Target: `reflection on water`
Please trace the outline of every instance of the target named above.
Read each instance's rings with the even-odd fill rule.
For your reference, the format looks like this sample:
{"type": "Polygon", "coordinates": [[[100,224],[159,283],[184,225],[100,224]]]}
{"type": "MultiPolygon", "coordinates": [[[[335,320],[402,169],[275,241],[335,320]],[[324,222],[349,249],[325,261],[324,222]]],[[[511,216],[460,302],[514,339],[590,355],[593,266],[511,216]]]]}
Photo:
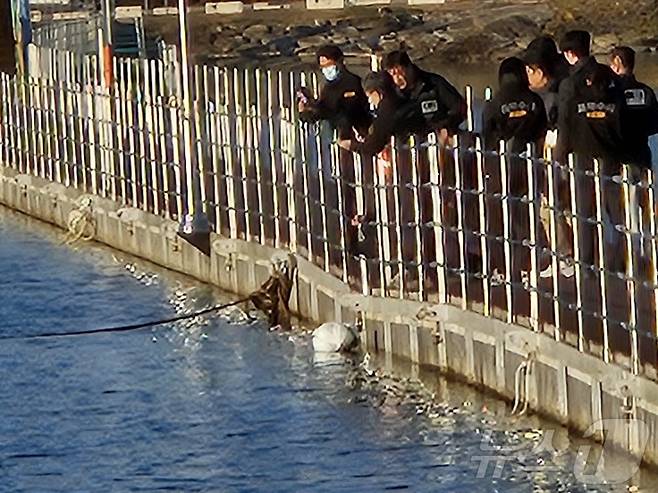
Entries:
{"type": "MultiPolygon", "coordinates": [[[[3,480],[0,491],[274,491],[335,492],[403,490],[418,492],[570,492],[627,491],[627,485],[583,484],[573,466],[579,444],[570,441],[565,431],[535,418],[510,418],[508,406],[473,390],[380,357],[320,357],[312,353],[307,329],[289,334],[270,332],[262,323],[236,308],[214,319],[183,322],[152,331],[32,341],[4,341],[0,348],[3,391],[0,395],[0,449],[3,480]]],[[[0,273],[5,281],[2,306],[3,334],[29,334],[47,330],[88,328],[162,317],[208,306],[222,296],[208,287],[139,262],[118,258],[107,250],[86,245],[75,251],[57,244],[52,232],[12,213],[0,209],[0,273]]],[[[641,491],[656,491],[653,476],[645,476],[641,491]]]]}

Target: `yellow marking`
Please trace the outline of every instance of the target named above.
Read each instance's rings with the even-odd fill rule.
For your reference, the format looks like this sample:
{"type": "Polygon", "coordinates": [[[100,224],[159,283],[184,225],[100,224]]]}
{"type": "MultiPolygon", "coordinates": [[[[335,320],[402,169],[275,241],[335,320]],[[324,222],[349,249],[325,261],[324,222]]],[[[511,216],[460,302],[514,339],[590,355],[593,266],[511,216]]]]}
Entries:
{"type": "Polygon", "coordinates": [[[523,110],[518,110],[510,112],[508,118],[519,118],[524,117],[527,115],[527,111],[523,110]]]}

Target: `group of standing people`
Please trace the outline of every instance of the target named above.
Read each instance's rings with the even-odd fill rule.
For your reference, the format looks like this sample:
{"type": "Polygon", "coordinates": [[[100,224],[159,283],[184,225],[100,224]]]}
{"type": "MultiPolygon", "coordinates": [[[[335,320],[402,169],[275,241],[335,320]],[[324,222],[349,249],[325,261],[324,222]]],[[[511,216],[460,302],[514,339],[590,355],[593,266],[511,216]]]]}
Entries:
{"type": "MultiPolygon", "coordinates": [[[[481,136],[485,150],[499,151],[502,141],[509,158],[508,188],[511,196],[522,197],[528,193],[527,166],[522,154],[530,147],[534,156],[546,158],[543,166],[534,166],[536,194],[547,202],[547,165],[555,168],[556,208],[568,211],[572,204],[568,172],[576,174],[577,215],[593,218],[595,205],[592,172],[595,161],[602,175],[605,211],[609,222],[623,224],[620,185],[613,177],[621,174],[622,163],[630,165],[632,180],[638,181],[642,171],[651,167],[652,158],[648,142],[650,136],[658,132],[658,104],[654,91],[634,78],[635,53],[630,47],[617,47],[611,52],[608,64],[599,63],[590,53],[591,35],[584,31],[570,31],[560,39],[559,46],[549,35],[536,38],[520,56],[504,59],[499,68],[499,88],[485,106],[481,136]],[[568,161],[571,154],[576,156],[575,164],[568,161]]],[[[406,142],[410,136],[423,143],[429,133],[435,133],[441,149],[450,149],[455,135],[471,146],[475,136],[464,127],[467,114],[466,102],[460,92],[442,76],[422,70],[402,50],[389,53],[382,58],[382,71],[369,73],[363,81],[345,67],[342,53],[337,46],[326,46],[317,51],[318,62],[326,81],[317,99],[305,91],[299,101],[300,116],[303,121],[328,120],[337,131],[339,144],[345,154],[358,153],[369,163],[374,158],[386,168],[391,160],[391,138],[406,142]]],[[[500,196],[499,160],[485,164],[486,192],[488,199],[487,236],[500,239],[502,219],[500,205],[492,202],[492,197],[500,196]]],[[[561,213],[557,231],[561,271],[568,278],[573,272],[573,237],[567,213],[561,213]]],[[[528,238],[527,205],[517,200],[510,213],[513,239],[522,240],[528,238]]],[[[580,261],[593,265],[595,256],[594,226],[588,221],[579,235],[580,261]]],[[[421,188],[419,211],[423,225],[431,221],[432,201],[428,188],[421,188]]],[[[475,159],[464,159],[450,165],[459,166],[464,184],[475,180],[475,159]]],[[[481,253],[473,241],[468,243],[467,269],[481,272],[481,253]]],[[[419,153],[417,162],[420,184],[437,183],[437,177],[431,177],[426,157],[419,153]]],[[[435,258],[435,247],[430,234],[422,239],[423,261],[430,262],[435,258]]],[[[443,200],[443,219],[449,227],[454,221],[454,199],[443,200]]],[[[408,224],[414,215],[411,203],[400,197],[402,205],[399,219],[408,224]]],[[[547,248],[548,224],[543,220],[538,242],[547,248]]],[[[399,157],[398,172],[403,182],[410,163],[399,157]]],[[[346,214],[354,215],[353,198],[345,196],[346,214]]],[[[549,257],[540,266],[544,277],[551,276],[549,257]]],[[[493,272],[501,265],[493,253],[488,270],[493,272]]],[[[440,183],[444,185],[452,179],[442,166],[440,183]]],[[[404,257],[415,248],[405,248],[404,232],[401,241],[404,257]]],[[[528,261],[520,260],[515,269],[527,269],[528,261]]],[[[466,216],[466,227],[478,228],[466,216]]],[[[450,161],[453,154],[448,152],[442,161],[450,161]]],[[[360,219],[356,217],[351,222],[357,227],[360,219]]]]}

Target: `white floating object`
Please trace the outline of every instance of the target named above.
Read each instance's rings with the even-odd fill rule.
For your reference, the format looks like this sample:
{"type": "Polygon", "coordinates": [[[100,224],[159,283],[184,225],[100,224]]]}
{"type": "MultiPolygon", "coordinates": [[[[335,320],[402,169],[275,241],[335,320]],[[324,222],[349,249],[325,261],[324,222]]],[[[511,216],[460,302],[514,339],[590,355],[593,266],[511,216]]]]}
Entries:
{"type": "Polygon", "coordinates": [[[313,343],[313,347],[316,352],[334,353],[341,352],[348,352],[356,348],[359,341],[358,336],[352,328],[344,324],[335,322],[329,322],[323,324],[314,330],[312,339],[313,343]]]}

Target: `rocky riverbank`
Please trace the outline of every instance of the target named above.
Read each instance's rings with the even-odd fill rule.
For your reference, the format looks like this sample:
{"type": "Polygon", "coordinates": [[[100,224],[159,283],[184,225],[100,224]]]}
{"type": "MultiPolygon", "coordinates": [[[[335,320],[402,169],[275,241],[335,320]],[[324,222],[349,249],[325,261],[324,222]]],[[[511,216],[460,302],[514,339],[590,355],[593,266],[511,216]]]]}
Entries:
{"type": "MultiPolygon", "coordinates": [[[[196,60],[203,61],[211,59],[274,66],[303,64],[312,60],[316,47],[329,42],[339,44],[348,55],[364,56],[405,46],[413,57],[429,65],[453,63],[474,64],[496,61],[519,51],[533,38],[542,33],[559,34],[570,28],[586,28],[594,32],[595,51],[604,52],[622,41],[648,51],[658,47],[658,0],[550,0],[542,2],[522,0],[486,1],[456,0],[444,4],[421,9],[400,6],[352,8],[336,11],[306,11],[302,4],[294,4],[288,10],[259,12],[229,16],[198,13],[190,15],[191,45],[196,60]]],[[[149,34],[159,36],[174,44],[177,38],[176,18],[146,18],[145,26],[149,34]]]]}

